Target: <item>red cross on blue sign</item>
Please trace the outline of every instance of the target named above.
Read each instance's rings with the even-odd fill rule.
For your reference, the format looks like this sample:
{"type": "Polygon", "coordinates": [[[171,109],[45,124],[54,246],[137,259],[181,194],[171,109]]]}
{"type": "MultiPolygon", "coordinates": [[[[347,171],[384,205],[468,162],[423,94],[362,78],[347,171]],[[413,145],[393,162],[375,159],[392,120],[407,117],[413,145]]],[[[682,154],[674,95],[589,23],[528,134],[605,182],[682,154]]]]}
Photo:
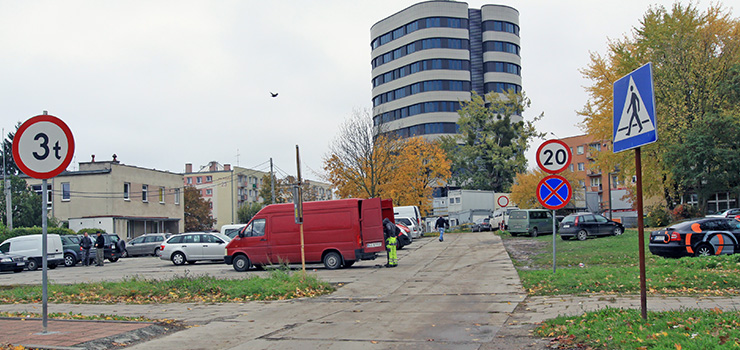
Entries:
{"type": "Polygon", "coordinates": [[[562,208],[570,201],[572,194],[572,189],[570,183],[563,177],[556,175],[550,175],[540,181],[537,187],[537,199],[546,209],[556,210],[562,208]]]}

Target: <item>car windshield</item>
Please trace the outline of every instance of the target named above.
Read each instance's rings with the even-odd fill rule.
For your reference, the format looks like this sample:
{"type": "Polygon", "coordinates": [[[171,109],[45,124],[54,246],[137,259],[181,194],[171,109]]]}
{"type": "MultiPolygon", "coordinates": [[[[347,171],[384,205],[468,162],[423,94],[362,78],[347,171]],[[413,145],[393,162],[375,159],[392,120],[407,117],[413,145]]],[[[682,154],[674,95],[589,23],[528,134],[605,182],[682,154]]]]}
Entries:
{"type": "Polygon", "coordinates": [[[406,225],[406,226],[411,225],[411,223],[410,219],[406,218],[398,218],[397,217],[396,222],[399,223],[406,225]]]}

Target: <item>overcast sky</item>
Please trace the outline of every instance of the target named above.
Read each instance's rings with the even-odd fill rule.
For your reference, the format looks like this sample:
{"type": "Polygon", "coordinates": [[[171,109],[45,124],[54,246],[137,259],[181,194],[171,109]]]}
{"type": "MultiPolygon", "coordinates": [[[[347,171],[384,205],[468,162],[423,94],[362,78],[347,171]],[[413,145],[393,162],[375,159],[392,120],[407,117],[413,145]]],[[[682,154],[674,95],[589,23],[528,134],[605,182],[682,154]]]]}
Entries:
{"type": "MultiPolygon", "coordinates": [[[[377,22],[417,2],[403,0],[239,1],[98,1],[27,1],[0,0],[0,125],[8,134],[17,124],[46,110],[66,122],[74,134],[77,149],[70,170],[77,169],[77,162],[89,161],[94,153],[97,160],[110,160],[114,152],[123,164],[183,173],[186,163],[193,163],[195,170],[211,161],[264,170],[270,156],[284,173],[296,174],[295,145],[300,146],[303,177],[318,179],[329,144],[337,135],[338,126],[356,109],[371,109],[370,27],[377,22]],[[270,91],[280,93],[277,98],[270,97],[270,91]]],[[[544,111],[546,117],[537,124],[538,129],[562,138],[583,133],[576,112],[588,101],[583,87],[589,84],[578,71],[589,63],[589,52],[605,53],[608,40],[630,34],[651,4],[670,6],[674,1],[508,0],[499,2],[467,1],[473,9],[490,2],[515,7],[520,13],[523,88],[533,103],[524,118],[530,119],[544,111]]],[[[541,141],[537,140],[528,152],[529,168],[535,167],[534,152],[541,141]]],[[[723,3],[737,11],[738,0],[723,3]]],[[[704,10],[709,2],[701,1],[698,6],[704,10]]]]}

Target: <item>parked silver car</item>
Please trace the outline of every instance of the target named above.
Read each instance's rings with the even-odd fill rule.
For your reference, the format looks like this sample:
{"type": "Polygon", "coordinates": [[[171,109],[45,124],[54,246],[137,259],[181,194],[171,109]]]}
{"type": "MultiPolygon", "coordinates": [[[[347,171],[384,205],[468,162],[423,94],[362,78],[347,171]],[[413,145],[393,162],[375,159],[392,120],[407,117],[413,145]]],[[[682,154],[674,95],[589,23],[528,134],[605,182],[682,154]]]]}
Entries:
{"type": "Polygon", "coordinates": [[[158,233],[154,233],[150,234],[146,234],[135,238],[128,242],[122,257],[145,255],[150,255],[159,256],[162,243],[170,236],[170,234],[158,233]]]}
{"type": "Polygon", "coordinates": [[[160,258],[163,260],[170,260],[176,265],[182,265],[186,263],[193,264],[197,261],[201,260],[220,261],[224,260],[225,248],[226,244],[230,241],[229,237],[219,233],[201,232],[193,232],[175,235],[166,240],[161,246],[160,258]]]}

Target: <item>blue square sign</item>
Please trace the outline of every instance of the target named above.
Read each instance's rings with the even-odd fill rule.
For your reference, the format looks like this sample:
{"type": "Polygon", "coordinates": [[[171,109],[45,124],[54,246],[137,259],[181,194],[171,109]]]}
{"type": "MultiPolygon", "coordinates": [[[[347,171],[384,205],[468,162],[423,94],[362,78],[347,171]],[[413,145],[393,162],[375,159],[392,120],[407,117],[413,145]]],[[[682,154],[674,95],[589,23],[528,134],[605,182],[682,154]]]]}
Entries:
{"type": "Polygon", "coordinates": [[[657,132],[655,110],[655,104],[652,75],[652,63],[648,63],[616,81],[613,86],[613,152],[615,153],[639,147],[657,141],[657,132]]]}

